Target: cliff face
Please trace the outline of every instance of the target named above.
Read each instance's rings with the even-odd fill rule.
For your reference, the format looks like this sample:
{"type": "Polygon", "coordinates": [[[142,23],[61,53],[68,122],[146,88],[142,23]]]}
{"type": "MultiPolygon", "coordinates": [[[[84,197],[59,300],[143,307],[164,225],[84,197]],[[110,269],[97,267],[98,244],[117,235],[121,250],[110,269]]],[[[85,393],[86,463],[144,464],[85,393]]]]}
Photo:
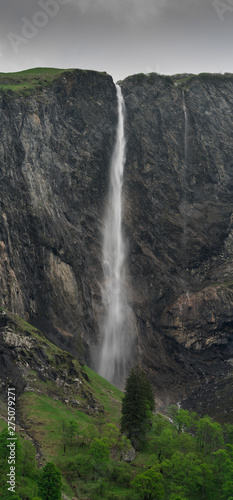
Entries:
{"type": "Polygon", "coordinates": [[[1,140],[0,160],[1,168],[1,204],[0,241],[1,261],[0,265],[1,287],[0,291],[2,306],[33,321],[56,343],[77,353],[82,338],[85,344],[91,338],[95,342],[98,331],[98,309],[100,301],[101,260],[101,226],[108,183],[108,170],[114,143],[117,118],[117,107],[114,82],[108,75],[93,72],[75,71],[63,73],[50,87],[34,90],[26,97],[14,92],[3,93],[0,104],[1,114],[0,130],[1,140]]]}
{"type": "Polygon", "coordinates": [[[126,201],[126,233],[130,235],[130,276],[133,301],[139,323],[139,350],[141,360],[148,368],[163,401],[168,397],[181,399],[197,384],[202,384],[211,379],[214,374],[226,370],[229,365],[224,362],[232,356],[233,295],[232,232],[233,147],[231,138],[233,127],[233,78],[227,77],[201,76],[197,78],[171,79],[154,75],[147,76],[138,75],[127,79],[122,84],[127,110],[128,153],[125,179],[126,201]]]}
{"type": "MultiPolygon", "coordinates": [[[[233,162],[232,132],[233,128],[233,79],[229,76],[203,76],[190,78],[164,77],[152,74],[129,77],[121,83],[126,105],[127,154],[124,183],[124,229],[128,244],[128,279],[131,301],[137,325],[137,356],[150,375],[155,387],[158,400],[164,403],[183,399],[192,389],[229,370],[233,351],[232,335],[233,315],[233,234],[232,230],[233,162]]],[[[101,235],[109,175],[109,166],[115,138],[117,115],[116,91],[112,80],[108,75],[77,70],[63,73],[48,87],[35,90],[26,97],[14,92],[2,92],[0,104],[1,114],[0,128],[1,142],[0,156],[1,186],[0,259],[1,299],[2,305],[28,319],[41,328],[52,341],[91,362],[91,354],[99,342],[98,320],[101,309],[101,284],[103,279],[101,264],[101,235]]]]}

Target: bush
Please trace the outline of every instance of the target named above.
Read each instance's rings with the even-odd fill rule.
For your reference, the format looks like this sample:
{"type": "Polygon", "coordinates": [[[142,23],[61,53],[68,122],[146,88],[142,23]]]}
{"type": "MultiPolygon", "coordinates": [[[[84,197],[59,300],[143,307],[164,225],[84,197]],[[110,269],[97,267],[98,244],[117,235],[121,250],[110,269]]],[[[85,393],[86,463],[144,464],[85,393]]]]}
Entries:
{"type": "Polygon", "coordinates": [[[103,495],[104,492],[105,494],[106,486],[107,486],[105,480],[102,478],[100,478],[88,488],[87,492],[90,496],[91,494],[91,499],[99,498],[99,495],[103,495]]]}
{"type": "Polygon", "coordinates": [[[130,485],[131,479],[131,474],[126,472],[125,472],[120,475],[119,476],[116,481],[119,486],[128,487],[130,485]]]}
{"type": "Polygon", "coordinates": [[[85,480],[89,478],[91,475],[93,471],[93,460],[88,456],[83,455],[79,455],[72,461],[67,463],[65,467],[63,465],[63,468],[64,474],[68,481],[70,480],[79,479],[85,480]]]}
{"type": "Polygon", "coordinates": [[[105,500],[121,500],[121,499],[118,494],[117,494],[113,492],[109,492],[105,498],[107,499],[105,500]]]}
{"type": "Polygon", "coordinates": [[[129,464],[120,462],[115,462],[111,467],[108,475],[109,479],[119,484],[118,481],[123,476],[128,473],[131,477],[131,469],[129,464]]]}

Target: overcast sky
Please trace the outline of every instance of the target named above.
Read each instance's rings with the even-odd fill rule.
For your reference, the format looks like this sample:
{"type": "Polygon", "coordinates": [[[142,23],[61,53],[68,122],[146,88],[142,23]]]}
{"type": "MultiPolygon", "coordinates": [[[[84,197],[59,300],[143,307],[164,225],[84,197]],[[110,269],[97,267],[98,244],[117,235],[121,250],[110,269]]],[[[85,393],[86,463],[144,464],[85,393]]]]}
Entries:
{"type": "Polygon", "coordinates": [[[147,73],[155,71],[163,74],[211,72],[233,72],[233,0],[1,0],[0,9],[0,72],[11,72],[34,67],[82,68],[106,71],[117,81],[131,74],[142,72],[147,73]]]}

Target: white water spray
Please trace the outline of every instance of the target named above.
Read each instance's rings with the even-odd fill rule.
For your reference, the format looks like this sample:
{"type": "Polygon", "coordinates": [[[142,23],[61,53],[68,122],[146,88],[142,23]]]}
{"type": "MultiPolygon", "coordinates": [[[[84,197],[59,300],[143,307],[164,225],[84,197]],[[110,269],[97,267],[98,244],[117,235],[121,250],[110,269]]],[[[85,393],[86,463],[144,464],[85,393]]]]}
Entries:
{"type": "Polygon", "coordinates": [[[183,230],[182,245],[185,253],[186,252],[187,238],[187,179],[188,157],[188,118],[185,100],[185,94],[183,90],[182,92],[182,102],[184,114],[184,154],[183,179],[183,211],[184,209],[183,218],[183,230]]]}
{"type": "Polygon", "coordinates": [[[187,168],[188,156],[188,141],[187,137],[188,125],[188,119],[186,106],[185,101],[185,96],[184,91],[182,91],[183,101],[183,108],[185,121],[184,134],[184,158],[185,168],[187,168]]]}
{"type": "Polygon", "coordinates": [[[120,86],[116,85],[118,104],[118,121],[116,142],[112,158],[110,177],[110,185],[107,212],[104,228],[103,257],[104,284],[102,292],[102,300],[105,312],[101,327],[103,334],[102,346],[100,355],[99,372],[102,376],[117,386],[121,386],[125,378],[127,361],[129,350],[129,338],[130,334],[129,321],[130,313],[127,301],[125,286],[125,245],[122,230],[122,189],[125,160],[125,148],[126,144],[124,130],[124,122],[125,110],[124,101],[120,86]]]}

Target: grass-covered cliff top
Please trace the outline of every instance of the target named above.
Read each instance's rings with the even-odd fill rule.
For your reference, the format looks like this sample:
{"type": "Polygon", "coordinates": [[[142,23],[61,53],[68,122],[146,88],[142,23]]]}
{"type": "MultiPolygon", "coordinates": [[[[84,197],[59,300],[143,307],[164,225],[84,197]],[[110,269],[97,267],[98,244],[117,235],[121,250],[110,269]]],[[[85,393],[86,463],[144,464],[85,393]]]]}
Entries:
{"type": "Polygon", "coordinates": [[[48,87],[63,74],[74,74],[75,72],[84,73],[98,73],[96,74],[107,76],[107,73],[81,69],[69,69],[47,68],[43,68],[39,67],[26,70],[20,72],[6,73],[0,73],[0,91],[3,91],[5,93],[16,93],[25,96],[32,94],[35,91],[43,90],[44,88],[48,87]]]}
{"type": "Polygon", "coordinates": [[[25,71],[12,73],[0,73],[0,90],[16,92],[25,94],[35,89],[43,88],[48,86],[64,72],[73,72],[73,69],[68,70],[53,68],[33,68],[25,71]]]}

